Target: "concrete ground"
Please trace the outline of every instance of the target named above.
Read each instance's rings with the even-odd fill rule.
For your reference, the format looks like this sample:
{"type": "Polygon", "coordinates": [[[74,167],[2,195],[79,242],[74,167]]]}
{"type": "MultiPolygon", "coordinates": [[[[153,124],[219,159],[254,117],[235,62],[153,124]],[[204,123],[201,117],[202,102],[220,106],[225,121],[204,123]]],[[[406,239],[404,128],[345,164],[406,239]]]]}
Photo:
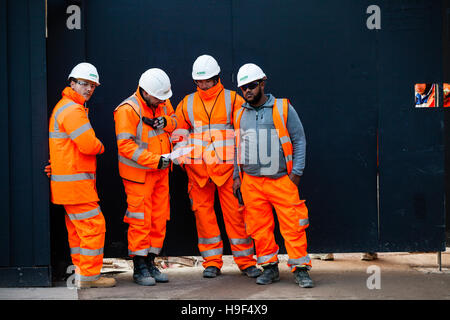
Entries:
{"type": "Polygon", "coordinates": [[[168,274],[170,281],[150,287],[139,286],[133,282],[130,265],[130,261],[121,260],[123,268],[119,268],[119,272],[108,273],[104,275],[116,278],[117,286],[112,288],[95,288],[79,290],[67,288],[66,283],[60,283],[51,288],[0,288],[0,299],[5,300],[159,300],[266,300],[418,300],[450,300],[450,248],[441,254],[442,270],[438,270],[437,253],[379,253],[376,261],[360,261],[360,253],[351,253],[335,254],[335,261],[312,260],[313,267],[310,274],[315,283],[315,288],[304,289],[295,284],[292,275],[286,265],[287,256],[280,255],[280,281],[266,286],[255,285],[255,280],[242,276],[230,256],[225,256],[222,275],[213,279],[203,279],[201,264],[192,267],[182,266],[165,268],[163,272],[168,274]]]}

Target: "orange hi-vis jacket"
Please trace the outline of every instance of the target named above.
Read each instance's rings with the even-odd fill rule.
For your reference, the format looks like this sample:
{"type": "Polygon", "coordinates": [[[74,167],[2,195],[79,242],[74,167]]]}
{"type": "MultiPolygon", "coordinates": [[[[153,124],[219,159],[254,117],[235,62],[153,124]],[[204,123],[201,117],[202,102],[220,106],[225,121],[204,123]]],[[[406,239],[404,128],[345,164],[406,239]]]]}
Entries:
{"type": "Polygon", "coordinates": [[[119,169],[120,176],[124,179],[139,183],[144,183],[147,171],[156,170],[159,162],[160,156],[171,152],[172,146],[170,139],[170,133],[177,127],[177,123],[172,106],[168,98],[164,104],[160,104],[155,110],[148,106],[137,89],[135,93],[125,100],[115,109],[114,114],[116,135],[118,147],[119,169]],[[143,117],[153,118],[163,116],[167,121],[167,126],[163,129],[155,129],[143,123],[143,117]]]}
{"type": "Polygon", "coordinates": [[[96,189],[96,155],[100,154],[104,152],[104,146],[96,136],[88,118],[88,109],[84,107],[85,98],[76,92],[71,87],[66,87],[62,93],[62,98],[56,105],[51,115],[49,123],[49,144],[50,158],[52,170],[51,181],[51,201],[56,204],[81,204],[95,201],[99,201],[96,189]]]}
{"type": "Polygon", "coordinates": [[[204,187],[209,178],[218,186],[222,186],[233,173],[233,168],[235,147],[233,121],[234,113],[245,101],[234,91],[225,89],[219,80],[215,86],[207,90],[203,90],[197,89],[197,92],[188,95],[177,105],[176,115],[178,122],[178,128],[189,130],[189,134],[188,145],[193,147],[190,157],[186,157],[184,161],[185,166],[200,187],[204,187]]]}
{"type": "MultiPolygon", "coordinates": [[[[287,127],[287,120],[289,105],[289,99],[275,99],[275,103],[273,107],[272,115],[275,129],[278,134],[279,138],[283,151],[286,163],[287,172],[290,174],[292,170],[293,166],[293,148],[292,144],[287,127]]],[[[241,182],[242,180],[242,175],[239,164],[241,160],[240,151],[240,122],[244,111],[244,107],[243,107],[236,111],[236,116],[234,120],[234,125],[236,132],[236,136],[237,162],[240,174],[241,182]]]]}

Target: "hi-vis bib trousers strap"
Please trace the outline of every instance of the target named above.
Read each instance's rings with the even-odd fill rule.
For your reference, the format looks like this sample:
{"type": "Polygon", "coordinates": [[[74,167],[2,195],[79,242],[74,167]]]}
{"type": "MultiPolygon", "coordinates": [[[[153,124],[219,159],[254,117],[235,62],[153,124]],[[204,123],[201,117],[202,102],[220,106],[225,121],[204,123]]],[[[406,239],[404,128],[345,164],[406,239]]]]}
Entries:
{"type": "Polygon", "coordinates": [[[90,202],[90,203],[75,205],[64,205],[66,212],[65,220],[68,233],[68,237],[71,257],[73,263],[76,267],[76,275],[80,281],[92,281],[96,280],[100,277],[100,273],[103,263],[103,254],[105,235],[105,219],[97,202],[90,202]]]}
{"type": "MultiPolygon", "coordinates": [[[[198,236],[198,248],[204,260],[203,265],[205,268],[209,266],[215,266],[220,269],[223,264],[222,256],[223,252],[223,244],[218,226],[214,209],[214,195],[216,186],[212,181],[208,181],[204,187],[200,187],[193,179],[189,179],[188,191],[194,213],[195,213],[198,236]]],[[[217,188],[226,230],[230,243],[232,253],[235,262],[241,270],[256,264],[254,257],[253,241],[247,234],[245,230],[243,215],[238,214],[238,201],[234,196],[232,190],[233,180],[231,176],[223,185],[217,188]]]]}

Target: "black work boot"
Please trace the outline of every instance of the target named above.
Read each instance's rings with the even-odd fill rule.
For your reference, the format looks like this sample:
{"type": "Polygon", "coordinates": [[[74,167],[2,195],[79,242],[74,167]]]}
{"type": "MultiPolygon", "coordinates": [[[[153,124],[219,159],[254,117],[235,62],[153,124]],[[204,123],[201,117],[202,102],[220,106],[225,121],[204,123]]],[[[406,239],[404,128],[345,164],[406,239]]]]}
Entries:
{"type": "Polygon", "coordinates": [[[133,259],[134,271],[133,276],[134,282],[135,282],[140,285],[147,286],[151,286],[155,285],[155,280],[151,275],[148,269],[146,262],[146,257],[142,256],[134,256],[133,259]]]}
{"type": "Polygon", "coordinates": [[[219,275],[221,274],[221,273],[220,269],[214,266],[207,266],[203,272],[203,277],[206,278],[214,278],[219,275]]]}
{"type": "Polygon", "coordinates": [[[261,285],[265,285],[270,284],[273,282],[278,281],[280,280],[278,267],[278,263],[272,263],[274,264],[270,264],[263,266],[263,273],[256,279],[256,283],[261,285]]]}
{"type": "Polygon", "coordinates": [[[300,287],[305,288],[310,288],[314,287],[314,285],[313,281],[310,277],[309,275],[306,267],[296,267],[296,271],[295,269],[294,274],[295,281],[300,287]]]}
{"type": "Polygon", "coordinates": [[[146,263],[150,274],[156,281],[157,282],[168,282],[168,276],[165,274],[160,272],[160,271],[156,266],[154,262],[155,257],[156,255],[152,253],[149,253],[146,259],[146,263]]]}
{"type": "Polygon", "coordinates": [[[251,266],[245,269],[241,270],[243,274],[249,277],[250,278],[256,278],[262,274],[262,271],[258,268],[255,266],[251,266]]]}

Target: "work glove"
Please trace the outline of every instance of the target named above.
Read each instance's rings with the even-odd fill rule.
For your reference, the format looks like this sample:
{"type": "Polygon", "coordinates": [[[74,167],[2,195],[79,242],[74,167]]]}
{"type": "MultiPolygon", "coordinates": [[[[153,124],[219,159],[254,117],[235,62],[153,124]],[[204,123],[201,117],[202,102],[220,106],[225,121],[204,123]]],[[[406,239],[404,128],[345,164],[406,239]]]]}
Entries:
{"type": "Polygon", "coordinates": [[[170,159],[168,158],[167,158],[161,156],[159,160],[158,167],[156,168],[161,169],[165,169],[169,167],[170,163],[170,159]]]}
{"type": "Polygon", "coordinates": [[[167,126],[167,121],[164,117],[160,117],[154,118],[143,117],[143,119],[142,119],[144,123],[150,126],[154,129],[161,129],[167,126]]]}
{"type": "Polygon", "coordinates": [[[154,119],[154,125],[156,128],[157,129],[162,129],[166,127],[167,126],[167,122],[166,118],[161,116],[162,117],[156,117],[158,118],[154,119]]]}

